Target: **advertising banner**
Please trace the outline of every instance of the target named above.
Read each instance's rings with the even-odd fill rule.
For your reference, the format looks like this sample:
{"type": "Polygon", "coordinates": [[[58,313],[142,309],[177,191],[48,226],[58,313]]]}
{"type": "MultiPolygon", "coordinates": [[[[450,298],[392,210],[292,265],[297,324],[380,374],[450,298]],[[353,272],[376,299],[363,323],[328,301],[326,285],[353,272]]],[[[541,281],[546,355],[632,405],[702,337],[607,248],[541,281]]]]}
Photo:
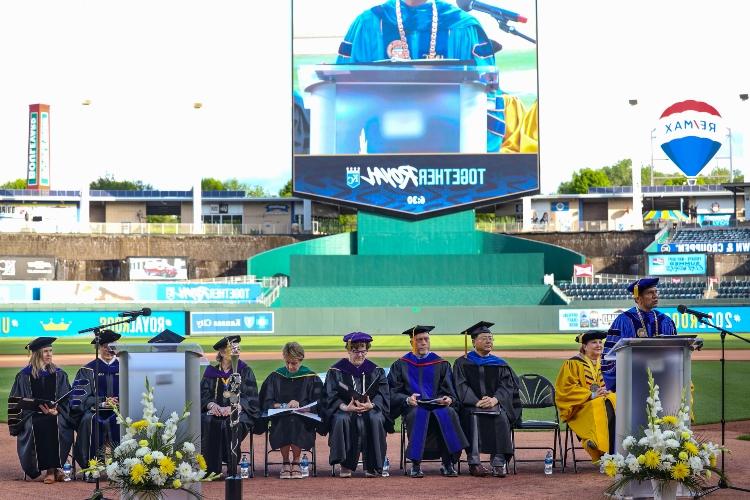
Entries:
{"type": "Polygon", "coordinates": [[[51,280],[55,279],[56,258],[52,257],[32,257],[0,256],[0,280],[51,280]]]}
{"type": "MultiPolygon", "coordinates": [[[[63,337],[76,336],[78,331],[88,328],[124,319],[117,316],[119,311],[28,311],[12,312],[0,311],[0,338],[11,337],[33,337],[44,336],[63,337]]],[[[185,313],[181,311],[152,311],[151,316],[139,316],[132,322],[111,327],[112,330],[126,337],[151,337],[168,328],[182,335],[185,330],[185,313]]]]}
{"type": "Polygon", "coordinates": [[[667,243],[659,245],[659,251],[663,253],[717,253],[722,254],[745,253],[750,253],[750,241],[743,242],[718,241],[720,242],[677,243],[667,243]]]}
{"type": "MultiPolygon", "coordinates": [[[[559,331],[581,331],[589,329],[598,329],[607,330],[615,319],[624,309],[598,308],[589,309],[559,309],[559,331]]],[[[709,307],[695,307],[699,310],[712,315],[714,323],[719,327],[738,332],[750,332],[750,307],[732,306],[713,306],[709,307]]],[[[675,307],[657,308],[661,312],[671,317],[675,323],[678,333],[718,333],[714,329],[699,323],[695,317],[691,315],[679,313],[675,307]]]]}
{"type": "Polygon", "coordinates": [[[188,280],[187,258],[181,257],[155,258],[132,257],[128,257],[129,275],[129,280],[152,280],[156,281],[173,280],[188,280]]]}
{"type": "Polygon", "coordinates": [[[574,278],[593,278],[594,275],[593,266],[592,264],[582,264],[573,266],[574,270],[574,278]]]}
{"type": "Polygon", "coordinates": [[[685,275],[705,275],[707,259],[705,254],[651,254],[647,256],[648,260],[648,274],[658,276],[685,275]]]}
{"type": "Polygon", "coordinates": [[[174,302],[255,302],[261,296],[262,288],[259,283],[228,284],[208,283],[190,283],[177,285],[165,284],[156,284],[156,300],[174,302]]]}
{"type": "Polygon", "coordinates": [[[259,312],[224,312],[216,313],[190,312],[191,335],[215,335],[261,333],[273,333],[274,329],[274,312],[259,312]]]}

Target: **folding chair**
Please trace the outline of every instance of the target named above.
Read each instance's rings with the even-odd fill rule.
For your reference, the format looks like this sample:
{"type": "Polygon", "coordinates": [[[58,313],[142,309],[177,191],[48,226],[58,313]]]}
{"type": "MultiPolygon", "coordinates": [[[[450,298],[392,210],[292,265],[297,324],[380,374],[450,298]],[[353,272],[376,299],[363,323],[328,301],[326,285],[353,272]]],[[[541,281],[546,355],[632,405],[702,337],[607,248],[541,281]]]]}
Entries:
{"type": "MultiPolygon", "coordinates": [[[[269,477],[269,465],[283,465],[283,461],[279,462],[269,461],[269,455],[274,452],[280,452],[280,449],[270,448],[269,434],[270,430],[265,433],[265,449],[264,472],[264,477],[269,477]]],[[[303,449],[302,452],[309,452],[311,455],[310,465],[312,470],[311,477],[317,477],[316,447],[314,443],[310,449],[303,449]]]]}
{"type": "MultiPolygon", "coordinates": [[[[406,467],[407,462],[412,462],[412,460],[406,457],[406,435],[405,424],[403,418],[401,418],[400,447],[400,457],[399,468],[403,470],[403,474],[406,475],[409,473],[406,467]]],[[[420,463],[435,463],[439,462],[442,463],[441,457],[436,459],[423,459],[420,463]]]]}
{"type": "Polygon", "coordinates": [[[569,425],[566,422],[564,453],[562,459],[562,472],[565,472],[565,468],[567,467],[567,461],[568,453],[571,452],[573,461],[574,472],[577,473],[577,461],[585,461],[584,459],[578,460],[576,457],[576,449],[586,452],[581,446],[576,446],[576,437],[569,425]],[[568,444],[570,439],[570,445],[568,444]]]}
{"type": "MultiPolygon", "coordinates": [[[[523,410],[532,409],[554,408],[554,420],[523,420],[516,425],[511,434],[515,451],[528,449],[533,450],[551,450],[553,454],[553,468],[556,462],[558,450],[562,451],[562,445],[559,416],[555,402],[555,392],[554,385],[546,378],[537,374],[524,374],[519,377],[519,391],[523,410]],[[553,430],[553,447],[523,447],[515,446],[515,429],[522,430],[553,430]]],[[[536,462],[536,460],[519,460],[515,452],[513,459],[513,469],[516,473],[516,462],[536,462]]],[[[562,456],[560,460],[562,466],[562,456]]]]}

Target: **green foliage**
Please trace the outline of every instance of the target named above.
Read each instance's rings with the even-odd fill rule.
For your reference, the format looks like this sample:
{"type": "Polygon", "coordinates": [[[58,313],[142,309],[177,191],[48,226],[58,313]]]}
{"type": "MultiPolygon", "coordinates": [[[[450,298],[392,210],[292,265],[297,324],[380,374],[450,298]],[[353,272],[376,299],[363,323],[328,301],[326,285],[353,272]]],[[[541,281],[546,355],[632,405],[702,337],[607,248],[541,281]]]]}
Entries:
{"type": "Polygon", "coordinates": [[[737,437],[737,439],[745,441],[750,441],[750,434],[742,434],[737,437]]]}
{"type": "Polygon", "coordinates": [[[27,180],[22,178],[17,179],[12,181],[8,181],[0,185],[0,188],[5,189],[27,189],[27,180]]]}
{"type": "Polygon", "coordinates": [[[223,181],[213,178],[203,178],[201,181],[201,189],[205,191],[244,191],[247,197],[269,197],[270,195],[262,185],[251,185],[241,182],[236,178],[231,178],[223,181]]]}
{"type": "Polygon", "coordinates": [[[632,185],[632,159],[623,159],[611,166],[606,166],[601,169],[609,180],[612,186],[627,186],[632,185]]]}
{"type": "Polygon", "coordinates": [[[204,191],[221,191],[226,190],[223,182],[217,179],[213,178],[203,178],[201,181],[201,189],[204,191]]]}
{"type": "Polygon", "coordinates": [[[596,170],[589,168],[584,168],[575,172],[570,182],[562,182],[557,191],[563,194],[583,194],[588,193],[590,187],[608,187],[612,185],[610,180],[601,168],[596,170]]]}
{"type": "Polygon", "coordinates": [[[181,220],[179,215],[149,215],[145,218],[147,223],[180,223],[181,220]]]}
{"type": "Polygon", "coordinates": [[[279,190],[278,195],[280,197],[291,197],[292,195],[292,179],[289,179],[285,185],[279,190]]]}
{"type": "Polygon", "coordinates": [[[103,177],[101,177],[90,183],[89,188],[96,190],[125,190],[129,191],[134,190],[153,190],[153,186],[144,182],[139,180],[135,181],[121,180],[116,180],[112,174],[108,173],[103,177]]]}

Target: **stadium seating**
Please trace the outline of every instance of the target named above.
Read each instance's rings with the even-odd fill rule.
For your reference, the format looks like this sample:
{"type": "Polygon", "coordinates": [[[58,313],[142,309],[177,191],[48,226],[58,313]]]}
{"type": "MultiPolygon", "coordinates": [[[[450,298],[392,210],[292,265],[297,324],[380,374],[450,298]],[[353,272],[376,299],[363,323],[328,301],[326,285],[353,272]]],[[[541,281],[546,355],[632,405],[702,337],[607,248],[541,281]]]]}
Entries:
{"type": "Polygon", "coordinates": [[[670,240],[670,243],[680,244],[683,243],[701,243],[724,242],[745,242],[750,241],[750,228],[743,228],[737,227],[735,228],[721,228],[693,229],[680,229],[676,231],[670,240]]]}
{"type": "MultiPolygon", "coordinates": [[[[581,283],[561,282],[557,285],[567,296],[575,300],[620,300],[632,298],[630,294],[626,289],[628,283],[593,283],[595,284],[581,283]]],[[[666,300],[679,299],[698,299],[703,298],[705,290],[705,282],[689,282],[681,283],[661,282],[659,285],[659,297],[666,300]]]]}
{"type": "Polygon", "coordinates": [[[720,282],[717,290],[718,292],[717,298],[750,298],[750,279],[744,279],[723,280],[720,282]]]}

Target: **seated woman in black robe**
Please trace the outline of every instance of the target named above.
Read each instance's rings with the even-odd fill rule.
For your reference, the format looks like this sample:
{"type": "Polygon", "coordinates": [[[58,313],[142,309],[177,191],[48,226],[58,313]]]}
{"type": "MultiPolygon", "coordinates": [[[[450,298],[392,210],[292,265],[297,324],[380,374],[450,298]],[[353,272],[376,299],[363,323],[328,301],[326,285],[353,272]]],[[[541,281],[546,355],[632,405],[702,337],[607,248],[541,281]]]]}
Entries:
{"type": "MultiPolygon", "coordinates": [[[[232,344],[239,343],[241,339],[239,336],[224,337],[213,346],[216,351],[217,364],[209,366],[204,373],[201,383],[202,445],[202,452],[207,462],[207,473],[221,474],[223,461],[229,463],[231,443],[231,431],[229,419],[231,408],[229,398],[223,394],[227,389],[232,370],[231,362],[232,344]]],[[[241,377],[240,400],[241,410],[239,418],[238,434],[239,438],[235,456],[239,458],[240,454],[239,445],[252,429],[260,413],[260,408],[255,375],[249,366],[240,360],[237,370],[241,377]]]]}
{"type": "Polygon", "coordinates": [[[325,382],[322,408],[328,420],[329,431],[330,465],[341,464],[340,477],[350,477],[356,468],[361,453],[366,477],[376,477],[381,476],[387,448],[386,443],[386,427],[391,425],[388,420],[389,410],[389,389],[384,370],[366,359],[372,340],[370,335],[360,332],[353,332],[344,337],[349,357],[341,359],[328,370],[325,382]]]}
{"type": "Polygon", "coordinates": [[[260,395],[261,405],[265,412],[270,409],[305,408],[298,412],[286,411],[270,417],[269,441],[272,449],[281,451],[282,463],[281,479],[296,479],[303,478],[299,464],[302,450],[309,450],[314,446],[318,421],[305,415],[316,415],[319,411],[317,404],[320,398],[323,384],[317,374],[301,364],[305,356],[303,347],[298,342],[289,342],[283,346],[282,354],[286,365],[277,369],[268,376],[261,387],[260,395]],[[308,409],[304,407],[312,403],[316,404],[308,409]]]}
{"type": "Polygon", "coordinates": [[[73,440],[73,428],[70,418],[68,400],[62,396],[69,395],[70,387],[66,372],[56,367],[52,361],[52,343],[57,339],[53,337],[39,337],[25,347],[32,353],[29,364],[17,374],[10,393],[9,410],[10,435],[17,437],[17,449],[22,468],[29,477],[36,478],[40,476],[42,471],[46,471],[44,482],[49,484],[62,480],[61,465],[66,462],[73,440]],[[13,398],[29,398],[42,399],[50,402],[38,406],[37,410],[22,410],[18,407],[11,409],[13,398]],[[59,400],[56,405],[52,403],[59,400]]]}

